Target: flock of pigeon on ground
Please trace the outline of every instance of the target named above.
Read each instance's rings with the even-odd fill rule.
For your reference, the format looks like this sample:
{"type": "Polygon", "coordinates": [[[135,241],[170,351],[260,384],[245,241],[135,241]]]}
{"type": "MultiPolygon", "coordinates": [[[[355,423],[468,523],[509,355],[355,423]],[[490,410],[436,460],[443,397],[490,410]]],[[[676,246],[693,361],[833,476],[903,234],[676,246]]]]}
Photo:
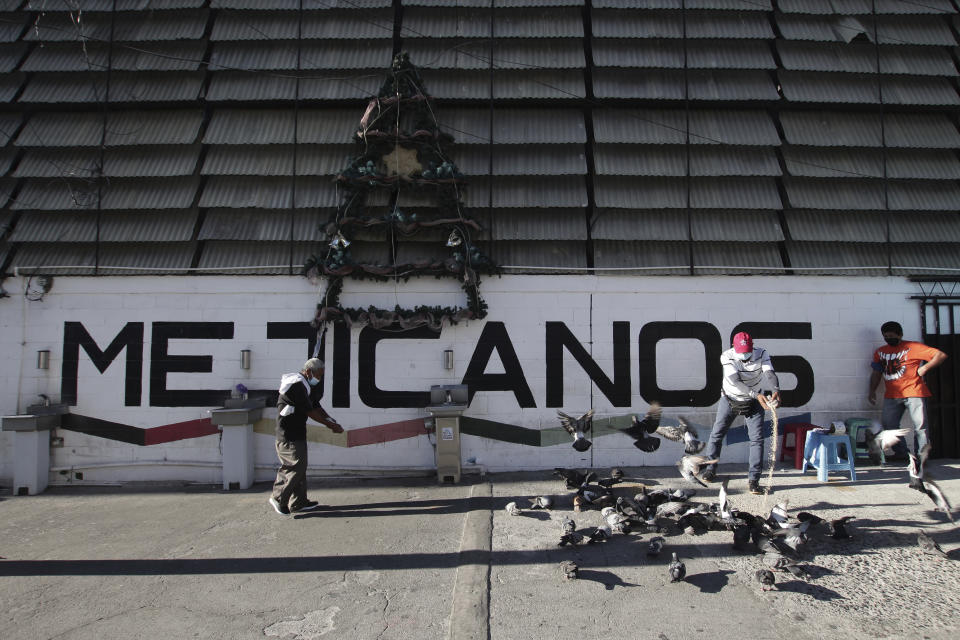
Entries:
{"type": "MultiPolygon", "coordinates": [[[[763,553],[762,567],[756,571],[755,578],[763,591],[774,589],[776,580],[775,572],[787,572],[803,581],[813,579],[803,560],[803,547],[814,530],[824,528],[832,539],[850,538],[846,526],[852,515],[827,521],[809,512],[789,513],[787,501],[777,504],[765,517],[732,508],[727,497],[727,479],[720,479],[718,502],[709,504],[689,502],[696,493],[695,489],[660,488],[649,490],[644,486],[632,499],[614,494],[613,487],[623,481],[623,471],[614,467],[607,478],[599,478],[595,472],[556,468],[552,474],[563,479],[568,490],[575,491],[573,498],[574,512],[598,508],[605,521],[604,525],[579,532],[573,518],[563,516],[558,544],[564,547],[608,542],[616,535],[628,535],[634,532],[654,533],[647,547],[647,557],[658,557],[667,543],[662,535],[674,528],[693,535],[720,530],[732,532],[732,548],[739,552],[763,553]]],[[[622,431],[635,439],[634,446],[646,452],[658,450],[661,441],[653,433],[684,444],[685,455],[676,463],[682,477],[692,483],[707,487],[701,472],[702,468],[716,462],[699,455],[705,446],[694,427],[681,416],[678,426],[660,425],[661,407],[654,403],[641,421],[634,415],[631,427],[622,431]]],[[[918,455],[909,454],[909,487],[926,494],[953,523],[952,508],[935,480],[924,468],[930,449],[927,444],[918,455]]],[[[558,412],[563,426],[574,439],[573,448],[585,452],[591,445],[585,434],[591,430],[593,411],[576,418],[558,412]]],[[[881,448],[889,453],[903,430],[891,430],[878,434],[870,451],[881,448]]],[[[921,529],[918,534],[918,545],[924,553],[947,558],[947,553],[921,529]]],[[[682,581],[686,575],[685,565],[674,551],[667,567],[672,582],[682,581]]],[[[562,575],[567,579],[578,578],[578,566],[570,559],[561,563],[562,575]]],[[[541,496],[532,499],[529,509],[550,509],[554,506],[551,497],[541,496]]],[[[521,515],[524,511],[514,501],[505,505],[509,515],[521,515]]]]}

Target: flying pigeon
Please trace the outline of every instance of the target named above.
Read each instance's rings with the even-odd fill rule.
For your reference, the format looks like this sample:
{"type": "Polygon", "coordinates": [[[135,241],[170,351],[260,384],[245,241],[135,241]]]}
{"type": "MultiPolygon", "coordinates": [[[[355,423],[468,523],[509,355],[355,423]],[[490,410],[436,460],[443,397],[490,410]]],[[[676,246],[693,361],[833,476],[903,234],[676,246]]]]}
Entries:
{"type": "Polygon", "coordinates": [[[699,455],[685,455],[675,464],[679,469],[682,476],[689,481],[705,487],[708,486],[696,476],[700,476],[701,468],[704,466],[717,463],[718,459],[711,460],[699,455]]]}
{"type": "Polygon", "coordinates": [[[551,498],[543,496],[539,496],[531,499],[531,509],[542,509],[549,510],[552,506],[553,502],[551,498]]]}
{"type": "Polygon", "coordinates": [[[706,443],[698,439],[698,431],[689,423],[685,417],[681,416],[678,419],[678,426],[661,425],[656,429],[656,433],[671,441],[683,442],[685,453],[690,454],[696,454],[701,452],[705,448],[706,443]]]}
{"type": "Polygon", "coordinates": [[[761,585],[761,591],[767,591],[773,589],[775,585],[775,577],[772,571],[768,569],[761,569],[756,571],[755,576],[757,580],[761,585]]]}
{"type": "Polygon", "coordinates": [[[939,555],[946,558],[949,557],[947,553],[943,551],[939,544],[925,533],[925,531],[920,530],[918,534],[918,543],[922,551],[927,554],[934,555],[939,555]]]}
{"type": "Polygon", "coordinates": [[[592,418],[595,410],[591,410],[576,418],[562,412],[557,411],[562,427],[574,438],[573,447],[577,451],[582,452],[586,451],[592,446],[592,442],[586,438],[584,434],[592,429],[592,418]]]}
{"type": "Polygon", "coordinates": [[[643,420],[638,419],[636,415],[631,416],[631,426],[622,431],[627,435],[635,439],[634,446],[646,452],[652,452],[657,450],[660,445],[660,439],[647,435],[654,433],[659,426],[662,413],[661,405],[655,402],[651,404],[643,420]]]}
{"type": "Polygon", "coordinates": [[[512,516],[517,516],[521,515],[522,511],[517,506],[516,502],[510,502],[506,504],[505,509],[508,514],[512,516]]]}
{"type": "Polygon", "coordinates": [[[567,489],[576,489],[596,478],[596,474],[591,471],[580,472],[575,470],[560,468],[555,468],[552,475],[563,478],[565,481],[567,489]]]}
{"type": "Polygon", "coordinates": [[[597,528],[588,535],[587,543],[592,544],[598,542],[604,542],[610,539],[612,535],[612,529],[608,526],[602,526],[597,528]]]}
{"type": "Polygon", "coordinates": [[[910,429],[902,429],[897,429],[883,430],[875,434],[869,430],[865,430],[866,443],[869,455],[875,460],[879,459],[881,450],[886,455],[893,455],[893,446],[896,445],[900,438],[905,437],[911,433],[910,429]]]}
{"type": "Polygon", "coordinates": [[[664,538],[660,536],[656,536],[650,540],[646,554],[648,556],[654,557],[659,555],[662,550],[665,543],[664,538]]]}
{"type": "Polygon", "coordinates": [[[853,519],[853,516],[845,516],[838,519],[832,520],[828,524],[830,535],[835,539],[847,539],[851,537],[846,530],[846,523],[853,519]]]}
{"type": "Polygon", "coordinates": [[[944,512],[949,520],[953,523],[952,507],[937,483],[923,468],[930,451],[930,445],[926,444],[921,450],[919,457],[909,453],[908,474],[910,478],[908,486],[925,494],[932,500],[938,510],[944,512]]]}
{"type": "Polygon", "coordinates": [[[672,560],[668,567],[668,570],[671,577],[671,582],[675,582],[683,580],[686,575],[686,568],[684,563],[678,559],[676,552],[672,552],[672,560]]]}
{"type": "Polygon", "coordinates": [[[565,560],[560,564],[565,579],[569,580],[578,579],[578,566],[574,562],[569,560],[565,560]]]}

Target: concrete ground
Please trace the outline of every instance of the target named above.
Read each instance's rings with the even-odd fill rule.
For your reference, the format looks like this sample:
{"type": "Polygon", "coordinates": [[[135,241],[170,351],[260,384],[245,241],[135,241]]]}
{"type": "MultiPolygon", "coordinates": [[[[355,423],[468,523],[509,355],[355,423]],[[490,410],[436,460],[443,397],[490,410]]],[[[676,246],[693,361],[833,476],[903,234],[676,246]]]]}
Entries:
{"type": "MultiPolygon", "coordinates": [[[[855,484],[837,474],[825,485],[812,473],[778,469],[771,496],[747,494],[744,465],[721,466],[720,475],[729,475],[733,506],[763,514],[778,502],[828,518],[850,515],[852,540],[834,541],[823,531],[813,533],[804,553],[814,577],[809,583],[778,573],[778,590],[762,593],[753,578],[761,556],[734,552],[727,531],[690,535],[670,529],[660,558],[645,556],[650,533],[619,535],[605,543],[560,548],[560,519],[570,515],[581,532],[603,523],[599,511],[573,512],[571,495],[549,471],[468,476],[459,485],[439,485],[431,478],[361,479],[310,478],[311,496],[327,506],[312,513],[281,517],[268,506],[269,484],[259,484],[249,491],[227,492],[208,486],[53,487],[41,496],[0,498],[0,639],[196,638],[403,639],[581,640],[611,636],[665,640],[725,636],[768,639],[841,638],[956,638],[960,616],[960,532],[921,494],[907,488],[904,468],[861,467],[855,484]],[[556,509],[509,516],[502,507],[511,500],[524,507],[537,495],[553,496],[556,509]],[[924,555],[915,544],[921,527],[944,547],[950,559],[924,555]],[[687,563],[687,580],[670,584],[666,567],[673,550],[687,563]],[[580,566],[580,579],[565,581],[559,564],[569,558],[580,566]]],[[[641,486],[689,487],[673,468],[625,468],[627,479],[616,491],[631,497],[641,486]]],[[[960,502],[960,462],[931,461],[945,493],[960,502]]],[[[718,484],[695,495],[694,502],[715,502],[718,484]]]]}

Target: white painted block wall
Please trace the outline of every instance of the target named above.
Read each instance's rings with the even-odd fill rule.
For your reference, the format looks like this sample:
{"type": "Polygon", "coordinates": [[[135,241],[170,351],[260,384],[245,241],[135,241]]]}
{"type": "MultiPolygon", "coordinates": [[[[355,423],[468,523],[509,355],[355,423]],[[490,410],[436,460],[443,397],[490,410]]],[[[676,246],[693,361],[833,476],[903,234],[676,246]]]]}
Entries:
{"type": "MultiPolygon", "coordinates": [[[[813,340],[757,340],[772,354],[802,355],[813,366],[816,391],[807,406],[782,409],[781,416],[808,411],[819,424],[852,416],[878,417],[865,400],[871,352],[880,344],[879,325],[888,319],[901,322],[907,338],[920,338],[917,285],[899,277],[648,277],[563,275],[485,277],[481,291],[490,308],[487,319],[445,327],[437,340],[387,340],[378,344],[376,384],[382,389],[420,391],[436,384],[460,383],[485,322],[504,322],[538,407],[520,408],[511,392],[479,392],[466,415],[538,429],[557,426],[556,409],[545,407],[545,322],[564,322],[606,373],[612,376],[612,322],[630,322],[632,408],[612,407],[568,353],[564,356],[564,411],[575,413],[594,407],[598,416],[643,412],[648,406],[638,389],[637,335],[644,324],[655,321],[695,321],[713,323],[726,343],[733,326],[746,321],[810,322],[813,340]],[[455,370],[442,369],[442,351],[455,350],[455,370]]],[[[41,301],[29,301],[19,294],[0,301],[0,414],[16,414],[44,393],[59,401],[64,321],[80,322],[103,350],[127,322],[145,322],[142,406],[126,407],[123,399],[124,352],[101,374],[81,348],[76,413],[145,428],[205,417],[210,407],[149,407],[150,323],[158,321],[233,322],[233,340],[170,340],[169,353],[213,356],[212,373],[170,373],[167,387],[229,389],[241,382],[251,388],[275,387],[282,373],[297,370],[305,358],[304,340],[266,340],[266,322],[308,322],[313,316],[321,285],[300,277],[277,276],[139,277],[61,277],[41,301]],[[50,370],[36,370],[36,351],[50,349],[50,370]],[[240,349],[252,350],[252,369],[240,370],[240,349]]],[[[61,430],[66,446],[52,451],[51,466],[104,464],[102,468],[85,470],[83,481],[178,480],[219,483],[219,444],[217,435],[144,447],[61,430]]],[[[492,470],[537,469],[559,466],[672,465],[679,447],[667,441],[655,454],[641,454],[624,435],[597,437],[594,447],[584,456],[565,444],[548,447],[530,447],[470,436],[463,437],[463,460],[473,459],[492,470]]],[[[310,466],[319,469],[432,468],[434,451],[425,436],[350,449],[311,444],[310,466]]],[[[455,283],[425,277],[399,283],[347,282],[342,299],[344,306],[460,305],[464,301],[455,283]]],[[[703,388],[704,349],[696,340],[662,340],[657,346],[657,383],[664,389],[703,388]]],[[[426,416],[421,409],[374,409],[360,404],[356,380],[358,328],[352,331],[351,407],[328,409],[348,430],[426,416]]],[[[272,437],[260,434],[256,435],[257,480],[271,479],[275,458],[272,437]]],[[[713,407],[667,407],[667,420],[682,414],[707,427],[713,422],[713,407]]],[[[12,481],[12,437],[0,432],[0,485],[12,481]]],[[[746,461],[746,444],[725,447],[723,462],[746,461]]],[[[24,281],[14,277],[3,284],[8,292],[23,292],[24,281]]],[[[54,485],[73,479],[70,473],[50,476],[54,485]]],[[[503,371],[495,355],[485,373],[503,371]]],[[[780,380],[785,389],[796,384],[789,374],[780,380]]],[[[330,360],[332,332],[328,333],[326,358],[330,360]]]]}

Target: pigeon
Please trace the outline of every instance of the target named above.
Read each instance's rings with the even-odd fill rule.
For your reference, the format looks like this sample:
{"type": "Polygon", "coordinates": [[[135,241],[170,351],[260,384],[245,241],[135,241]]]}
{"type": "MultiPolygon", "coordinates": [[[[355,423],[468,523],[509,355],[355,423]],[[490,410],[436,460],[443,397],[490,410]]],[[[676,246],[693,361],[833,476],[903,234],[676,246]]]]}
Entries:
{"type": "Polygon", "coordinates": [[[795,560],[776,553],[765,553],[763,559],[763,564],[768,567],[775,570],[784,570],[789,572],[796,577],[806,580],[812,577],[806,569],[795,560]]]}
{"type": "Polygon", "coordinates": [[[686,512],[689,508],[685,503],[672,501],[668,501],[659,505],[656,511],[656,517],[667,517],[681,514],[686,512]]]}
{"type": "Polygon", "coordinates": [[[846,523],[853,519],[853,516],[845,516],[838,519],[831,520],[828,525],[831,537],[835,539],[847,539],[851,537],[846,530],[846,523]]]}
{"type": "Polygon", "coordinates": [[[684,449],[686,454],[696,454],[701,452],[705,448],[706,442],[698,440],[698,433],[696,429],[690,425],[686,418],[680,416],[678,420],[678,426],[659,425],[655,432],[660,435],[669,440],[684,443],[684,449]]]}
{"type": "Polygon", "coordinates": [[[579,488],[576,495],[582,499],[580,502],[582,507],[585,504],[589,504],[599,508],[610,505],[615,501],[609,490],[599,485],[584,485],[579,488]]]}
{"type": "Polygon", "coordinates": [[[799,512],[796,516],[797,520],[801,522],[808,522],[812,525],[817,525],[825,521],[821,518],[808,512],[799,512]]]}
{"type": "Polygon", "coordinates": [[[558,543],[559,546],[564,546],[568,544],[575,546],[583,541],[583,535],[574,531],[569,533],[564,533],[561,537],[558,543]]]}
{"type": "Polygon", "coordinates": [[[660,445],[660,439],[647,435],[654,433],[659,426],[662,413],[662,409],[658,403],[654,402],[651,405],[643,420],[638,419],[636,415],[631,416],[631,426],[622,431],[627,435],[635,439],[634,446],[646,452],[652,452],[657,450],[660,445]]]}
{"type": "Polygon", "coordinates": [[[612,537],[612,529],[608,526],[602,526],[597,528],[588,535],[587,543],[592,544],[598,542],[604,542],[608,540],[612,537]]]}
{"type": "Polygon", "coordinates": [[[569,560],[566,560],[561,563],[561,569],[566,580],[572,580],[578,578],[578,566],[574,562],[569,560]]]}
{"type": "Polygon", "coordinates": [[[628,534],[632,531],[630,520],[627,516],[617,512],[613,507],[604,507],[601,511],[611,531],[624,534],[628,534]]]}
{"type": "Polygon", "coordinates": [[[944,512],[949,520],[953,523],[952,507],[933,477],[924,471],[924,466],[931,448],[928,442],[921,450],[919,457],[908,453],[909,459],[908,468],[909,482],[908,486],[925,494],[931,499],[938,510],[944,512]]]}
{"type": "Polygon", "coordinates": [[[674,551],[672,554],[672,560],[668,567],[668,570],[671,577],[671,582],[675,582],[683,580],[686,575],[686,568],[684,563],[678,559],[677,555],[674,551]]]}
{"type": "Polygon", "coordinates": [[[522,511],[517,506],[516,502],[510,502],[506,504],[505,509],[508,514],[512,516],[517,516],[521,515],[522,511]]]}
{"type": "Polygon", "coordinates": [[[946,558],[949,557],[947,553],[943,551],[939,544],[925,533],[925,531],[920,530],[918,534],[918,544],[923,552],[930,555],[939,555],[946,558]]]}
{"type": "Polygon", "coordinates": [[[629,499],[621,496],[616,498],[616,502],[614,506],[616,511],[632,519],[639,518],[640,516],[639,507],[629,499]]]}
{"type": "Polygon", "coordinates": [[[619,481],[622,481],[624,474],[623,470],[619,468],[613,468],[610,473],[610,477],[619,481]]]}
{"type": "Polygon", "coordinates": [[[664,538],[660,536],[656,536],[650,540],[646,554],[647,556],[654,557],[659,555],[662,550],[665,543],[664,538]]]}
{"type": "Polygon", "coordinates": [[[689,481],[707,487],[706,483],[698,478],[702,467],[708,465],[717,463],[718,459],[711,460],[699,455],[685,455],[675,464],[679,469],[682,476],[689,481]]]}
{"type": "Polygon", "coordinates": [[[531,499],[531,509],[543,509],[548,510],[552,507],[553,503],[552,499],[550,497],[541,496],[531,499]]]}
{"type": "Polygon", "coordinates": [[[727,492],[727,488],[729,480],[725,477],[721,482],[718,496],[720,517],[727,520],[732,518],[727,492]]]}
{"type": "Polygon", "coordinates": [[[603,487],[608,489],[617,484],[621,482],[621,480],[617,478],[611,478],[606,478],[597,480],[597,484],[603,487]]]}
{"type": "Polygon", "coordinates": [[[669,491],[668,496],[669,500],[683,502],[688,500],[696,495],[697,491],[694,489],[689,489],[685,488],[683,489],[678,489],[669,491]]]}
{"type": "Polygon", "coordinates": [[[584,433],[592,430],[592,418],[595,410],[591,410],[576,418],[562,412],[557,411],[562,427],[574,438],[573,447],[577,451],[582,452],[586,451],[592,446],[592,442],[585,437],[584,433]]]}
{"type": "Polygon", "coordinates": [[[785,569],[789,572],[795,577],[799,578],[806,581],[812,579],[812,576],[807,569],[803,566],[798,564],[793,563],[786,565],[785,569]]]}
{"type": "Polygon", "coordinates": [[[745,524],[737,525],[733,528],[733,548],[738,551],[747,551],[750,540],[751,528],[745,524]]]}
{"type": "Polygon", "coordinates": [[[568,516],[564,516],[560,521],[560,527],[564,533],[573,533],[576,529],[576,525],[573,519],[568,516]]]}
{"type": "Polygon", "coordinates": [[[897,429],[883,430],[877,433],[865,430],[866,443],[869,455],[875,459],[879,459],[881,450],[886,455],[893,455],[893,446],[898,442],[900,438],[905,437],[911,433],[911,429],[897,429]]]}
{"type": "Polygon", "coordinates": [[[589,471],[579,472],[579,471],[561,468],[554,468],[553,475],[564,479],[566,484],[566,489],[577,489],[581,486],[588,483],[596,477],[596,473],[589,471]]]}
{"type": "Polygon", "coordinates": [[[779,527],[783,528],[787,527],[790,519],[788,512],[788,501],[784,501],[784,502],[776,504],[771,510],[770,514],[767,520],[768,524],[772,527],[779,527]]]}
{"type": "Polygon", "coordinates": [[[761,591],[768,591],[774,588],[775,584],[775,577],[773,572],[768,569],[761,569],[756,571],[755,576],[757,580],[761,585],[761,591]]]}

